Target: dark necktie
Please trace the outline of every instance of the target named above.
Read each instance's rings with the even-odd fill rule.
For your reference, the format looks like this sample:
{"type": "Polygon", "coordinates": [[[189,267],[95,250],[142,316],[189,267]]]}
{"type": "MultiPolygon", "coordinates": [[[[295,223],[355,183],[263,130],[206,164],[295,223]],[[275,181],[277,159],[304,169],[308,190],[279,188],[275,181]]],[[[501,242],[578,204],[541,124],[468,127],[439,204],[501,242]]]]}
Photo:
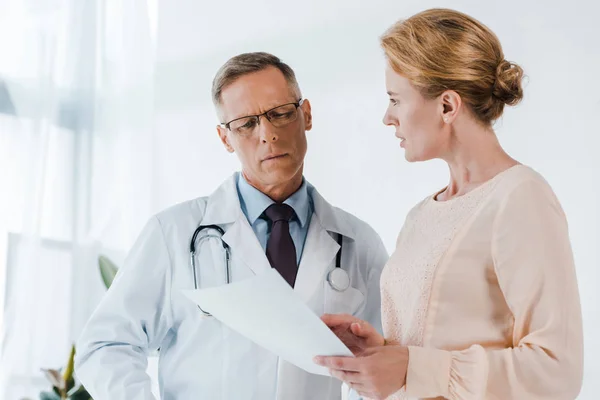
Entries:
{"type": "Polygon", "coordinates": [[[298,269],[296,257],[296,250],[289,229],[289,222],[295,216],[295,212],[293,208],[286,204],[273,204],[265,210],[265,215],[272,223],[271,233],[267,243],[266,254],[271,266],[276,269],[285,280],[294,288],[295,281],[298,269]]]}

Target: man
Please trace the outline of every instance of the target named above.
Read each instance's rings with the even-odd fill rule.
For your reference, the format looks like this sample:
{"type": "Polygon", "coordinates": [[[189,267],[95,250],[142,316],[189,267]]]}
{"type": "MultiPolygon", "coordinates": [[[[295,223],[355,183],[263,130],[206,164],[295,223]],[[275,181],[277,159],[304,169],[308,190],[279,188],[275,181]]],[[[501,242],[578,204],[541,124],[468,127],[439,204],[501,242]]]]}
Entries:
{"type": "Polygon", "coordinates": [[[306,131],[312,128],[311,104],[302,98],[293,70],[274,56],[266,53],[248,53],[231,58],[218,72],[213,83],[213,98],[221,123],[216,129],[227,151],[237,153],[243,170],[226,181],[210,196],[196,199],[170,208],[153,217],[144,229],[111,287],[87,324],[78,344],[76,373],[95,400],[152,399],[150,380],[145,372],[147,352],[160,347],[159,379],[162,400],[211,399],[303,399],[340,399],[341,382],[332,378],[310,374],[286,362],[225,326],[184,297],[181,290],[211,287],[242,280],[275,268],[315,313],[348,313],[370,322],[381,330],[379,279],[387,254],[379,236],[367,224],[327,203],[303,177],[304,158],[307,150],[306,131]],[[350,284],[346,289],[343,280],[330,284],[333,269],[349,278],[350,284]],[[228,274],[223,242],[230,248],[230,266],[228,274]],[[194,270],[190,265],[190,240],[194,242],[194,270]],[[203,230],[192,240],[193,232],[200,226],[214,226],[203,230]]]}

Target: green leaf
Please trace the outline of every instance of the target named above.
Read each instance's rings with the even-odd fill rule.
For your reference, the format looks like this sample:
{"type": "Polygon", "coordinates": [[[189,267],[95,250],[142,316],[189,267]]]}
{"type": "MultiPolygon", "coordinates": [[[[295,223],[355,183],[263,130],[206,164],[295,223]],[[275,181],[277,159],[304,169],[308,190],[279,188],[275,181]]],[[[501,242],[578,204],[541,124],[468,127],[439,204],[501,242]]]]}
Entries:
{"type": "Polygon", "coordinates": [[[41,392],[40,395],[40,400],[60,400],[60,396],[53,392],[41,392]]]}
{"type": "Polygon", "coordinates": [[[65,368],[62,378],[65,383],[66,392],[67,391],[68,391],[73,387],[74,383],[73,375],[74,367],[75,346],[73,344],[72,346],[67,365],[65,368]]]}
{"type": "Polygon", "coordinates": [[[71,400],[89,400],[92,398],[82,384],[80,386],[71,390],[68,394],[68,398],[71,400]]]}
{"type": "Polygon", "coordinates": [[[90,393],[84,392],[80,393],[68,398],[71,400],[93,400],[89,394],[90,393]]]}
{"type": "Polygon", "coordinates": [[[71,380],[65,381],[65,392],[67,392],[74,387],[75,383],[75,382],[74,378],[69,379],[71,380]]]}
{"type": "Polygon", "coordinates": [[[101,255],[98,259],[99,266],[101,275],[105,285],[108,290],[113,281],[117,273],[118,269],[114,263],[109,259],[105,256],[101,255]]]}

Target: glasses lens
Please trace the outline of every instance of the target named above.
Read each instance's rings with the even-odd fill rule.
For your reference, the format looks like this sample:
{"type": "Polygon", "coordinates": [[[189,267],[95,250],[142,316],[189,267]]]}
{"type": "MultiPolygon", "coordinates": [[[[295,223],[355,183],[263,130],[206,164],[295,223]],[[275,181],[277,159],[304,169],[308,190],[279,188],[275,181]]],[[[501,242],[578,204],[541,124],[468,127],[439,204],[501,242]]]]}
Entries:
{"type": "Polygon", "coordinates": [[[247,117],[239,119],[233,121],[229,124],[230,130],[235,132],[241,135],[252,133],[252,132],[257,125],[258,121],[257,117],[247,117]]]}
{"type": "Polygon", "coordinates": [[[293,103],[275,108],[267,113],[267,117],[274,126],[279,127],[286,125],[296,120],[298,112],[296,107],[293,103]]]}

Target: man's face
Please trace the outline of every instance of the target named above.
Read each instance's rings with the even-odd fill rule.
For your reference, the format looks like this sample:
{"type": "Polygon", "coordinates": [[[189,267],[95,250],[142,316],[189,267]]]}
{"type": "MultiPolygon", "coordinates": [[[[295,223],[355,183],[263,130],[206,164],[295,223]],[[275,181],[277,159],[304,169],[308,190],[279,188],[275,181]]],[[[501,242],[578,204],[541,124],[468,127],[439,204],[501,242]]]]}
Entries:
{"type": "Polygon", "coordinates": [[[283,74],[275,66],[260,71],[242,76],[223,89],[218,114],[224,124],[243,117],[261,114],[280,106],[288,104],[288,106],[269,112],[270,122],[265,115],[257,120],[241,120],[230,124],[230,130],[222,126],[217,127],[220,138],[228,151],[237,153],[240,160],[245,177],[250,181],[263,186],[274,186],[281,185],[302,174],[304,159],[307,149],[306,131],[312,129],[311,105],[305,100],[299,108],[289,103],[299,103],[299,96],[286,80],[283,74]]]}

